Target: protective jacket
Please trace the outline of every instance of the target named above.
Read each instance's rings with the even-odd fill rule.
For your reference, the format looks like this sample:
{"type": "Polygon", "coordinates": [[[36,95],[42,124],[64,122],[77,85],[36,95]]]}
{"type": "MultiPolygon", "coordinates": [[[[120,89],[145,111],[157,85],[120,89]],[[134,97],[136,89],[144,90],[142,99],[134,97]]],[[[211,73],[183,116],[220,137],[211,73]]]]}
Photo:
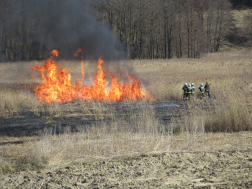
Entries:
{"type": "Polygon", "coordinates": [[[199,89],[201,93],[204,93],[204,86],[200,86],[199,89]]]}
{"type": "Polygon", "coordinates": [[[191,94],[192,92],[192,87],[188,87],[187,92],[187,93],[191,94]]]}
{"type": "Polygon", "coordinates": [[[195,92],[195,86],[190,87],[192,88],[192,94],[196,93],[195,92]]]}
{"type": "Polygon", "coordinates": [[[182,89],[184,92],[185,93],[187,93],[188,87],[187,85],[184,85],[182,89]]]}

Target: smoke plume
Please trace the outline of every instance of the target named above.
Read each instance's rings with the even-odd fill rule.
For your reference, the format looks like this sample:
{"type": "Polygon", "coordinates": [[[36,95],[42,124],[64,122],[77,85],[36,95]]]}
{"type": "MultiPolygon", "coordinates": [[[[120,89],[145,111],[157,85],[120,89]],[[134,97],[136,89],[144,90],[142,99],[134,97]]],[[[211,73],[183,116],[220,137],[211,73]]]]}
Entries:
{"type": "Polygon", "coordinates": [[[16,44],[22,44],[20,45],[8,46],[8,54],[13,54],[12,58],[7,57],[10,55],[1,56],[8,60],[20,60],[43,59],[47,56],[48,58],[50,50],[57,49],[60,53],[60,58],[69,59],[73,58],[73,53],[79,48],[83,49],[83,59],[96,59],[101,56],[105,59],[126,59],[127,57],[123,46],[119,41],[117,36],[110,27],[102,22],[102,18],[97,9],[101,4],[100,1],[80,0],[25,0],[16,2],[16,5],[12,4],[12,0],[4,1],[8,2],[9,10],[5,9],[6,13],[12,15],[8,19],[9,23],[4,25],[4,33],[8,39],[12,38],[16,44]]]}

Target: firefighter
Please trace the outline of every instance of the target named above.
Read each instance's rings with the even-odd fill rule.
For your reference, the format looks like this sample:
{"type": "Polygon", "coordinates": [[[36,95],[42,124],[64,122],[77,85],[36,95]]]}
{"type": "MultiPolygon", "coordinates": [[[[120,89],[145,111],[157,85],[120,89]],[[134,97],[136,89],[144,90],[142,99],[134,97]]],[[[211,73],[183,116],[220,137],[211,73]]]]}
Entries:
{"type": "Polygon", "coordinates": [[[204,97],[204,87],[202,82],[199,88],[200,92],[202,96],[203,99],[204,97]]]}
{"type": "Polygon", "coordinates": [[[211,83],[210,85],[208,82],[206,82],[205,89],[206,94],[210,97],[208,98],[211,98],[210,91],[210,87],[211,83]]]}
{"type": "Polygon", "coordinates": [[[191,83],[192,91],[191,96],[192,94],[192,98],[195,94],[195,88],[194,83],[191,83]]]}
{"type": "Polygon", "coordinates": [[[192,89],[191,84],[188,85],[187,94],[187,99],[190,100],[191,100],[192,89]]]}
{"type": "Polygon", "coordinates": [[[185,83],[182,89],[184,91],[183,100],[186,100],[187,98],[187,90],[188,88],[187,83],[185,83]]]}

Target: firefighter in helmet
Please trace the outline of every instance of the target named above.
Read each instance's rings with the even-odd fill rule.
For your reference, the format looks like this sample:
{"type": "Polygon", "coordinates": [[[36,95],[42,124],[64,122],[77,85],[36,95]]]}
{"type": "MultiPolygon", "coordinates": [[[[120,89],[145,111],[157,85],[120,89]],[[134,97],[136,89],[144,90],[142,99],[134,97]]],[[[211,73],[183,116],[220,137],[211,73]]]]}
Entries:
{"type": "Polygon", "coordinates": [[[182,89],[184,91],[183,100],[186,100],[187,98],[187,92],[188,88],[187,83],[185,83],[182,89]]]}
{"type": "Polygon", "coordinates": [[[191,84],[188,85],[187,94],[187,99],[190,100],[191,100],[192,89],[191,84]]]}
{"type": "Polygon", "coordinates": [[[205,92],[204,87],[202,82],[199,88],[202,98],[204,98],[204,90],[205,92]]]}

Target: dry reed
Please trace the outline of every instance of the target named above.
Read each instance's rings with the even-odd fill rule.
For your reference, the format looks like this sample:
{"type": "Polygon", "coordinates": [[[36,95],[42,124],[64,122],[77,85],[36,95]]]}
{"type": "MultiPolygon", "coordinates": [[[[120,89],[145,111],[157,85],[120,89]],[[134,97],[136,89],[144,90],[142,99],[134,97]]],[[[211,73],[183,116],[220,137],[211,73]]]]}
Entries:
{"type": "MultiPolygon", "coordinates": [[[[142,84],[147,90],[151,90],[156,102],[171,100],[182,102],[182,87],[184,83],[195,83],[196,87],[201,83],[210,82],[211,86],[212,99],[203,99],[195,98],[190,101],[184,102],[186,109],[182,118],[173,118],[171,122],[166,125],[161,124],[156,117],[152,107],[140,106],[140,112],[131,112],[128,121],[124,119],[115,119],[112,112],[101,103],[94,103],[88,108],[80,101],[78,108],[82,109],[82,113],[93,115],[98,121],[109,116],[113,121],[109,124],[104,122],[85,129],[84,126],[79,126],[79,133],[72,133],[67,128],[64,134],[55,135],[52,130],[46,130],[42,136],[32,140],[25,139],[25,143],[18,145],[11,144],[0,146],[0,162],[5,166],[1,168],[2,172],[13,172],[8,160],[19,159],[24,159],[28,162],[37,160],[51,164],[70,161],[111,158],[119,156],[130,156],[137,153],[141,153],[184,150],[206,150],[248,148],[252,145],[251,132],[242,132],[252,130],[251,107],[252,77],[251,73],[252,69],[250,52],[237,52],[235,53],[224,53],[210,54],[205,57],[198,59],[147,60],[136,60],[129,62],[142,80],[142,84]],[[224,132],[215,134],[211,132],[224,132]]],[[[40,116],[44,116],[48,111],[51,116],[60,116],[65,114],[61,104],[47,104],[42,107],[32,94],[28,94],[27,91],[3,85],[0,88],[1,102],[0,111],[1,117],[16,116],[24,107],[30,109],[40,116]]],[[[76,106],[66,105],[68,109],[68,113],[72,115],[76,113],[76,106]]],[[[9,138],[0,138],[1,141],[14,140],[9,138]]],[[[200,92],[196,91],[196,97],[200,92]]]]}

